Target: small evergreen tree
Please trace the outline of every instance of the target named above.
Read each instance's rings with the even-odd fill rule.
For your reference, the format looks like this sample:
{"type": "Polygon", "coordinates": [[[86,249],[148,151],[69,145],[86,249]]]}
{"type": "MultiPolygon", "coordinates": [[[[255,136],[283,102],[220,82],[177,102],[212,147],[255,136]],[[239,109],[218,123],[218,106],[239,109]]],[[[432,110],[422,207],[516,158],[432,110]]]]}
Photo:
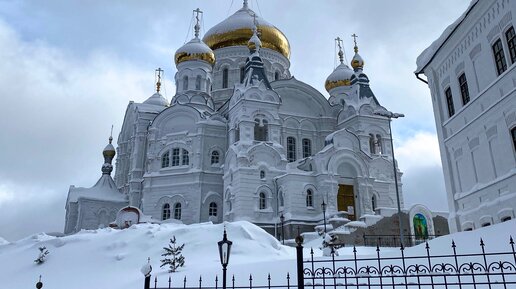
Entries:
{"type": "Polygon", "coordinates": [[[47,247],[39,247],[40,252],[38,258],[33,261],[38,265],[44,263],[46,259],[46,257],[49,253],[49,251],[45,248],[47,247]]]}
{"type": "Polygon", "coordinates": [[[184,244],[177,246],[176,239],[174,235],[168,246],[163,248],[165,251],[161,256],[166,257],[160,261],[162,263],[160,267],[169,266],[169,273],[175,272],[179,268],[184,266],[185,260],[181,253],[183,248],[184,248],[184,244]]]}

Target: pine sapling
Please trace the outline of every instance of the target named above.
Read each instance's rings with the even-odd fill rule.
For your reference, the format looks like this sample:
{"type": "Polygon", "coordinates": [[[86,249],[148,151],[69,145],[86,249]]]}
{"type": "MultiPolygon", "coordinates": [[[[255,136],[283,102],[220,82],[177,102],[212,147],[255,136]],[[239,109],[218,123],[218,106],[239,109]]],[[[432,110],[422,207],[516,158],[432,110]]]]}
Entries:
{"type": "Polygon", "coordinates": [[[162,263],[160,267],[169,266],[169,272],[171,273],[177,271],[177,269],[184,266],[185,260],[184,256],[181,253],[184,247],[184,244],[177,246],[175,235],[173,237],[168,245],[169,246],[163,248],[165,252],[161,256],[166,257],[160,261],[162,263]]]}
{"type": "Polygon", "coordinates": [[[46,257],[49,253],[49,251],[45,248],[47,247],[39,247],[40,252],[38,258],[33,261],[38,265],[44,263],[46,259],[46,257]]]}

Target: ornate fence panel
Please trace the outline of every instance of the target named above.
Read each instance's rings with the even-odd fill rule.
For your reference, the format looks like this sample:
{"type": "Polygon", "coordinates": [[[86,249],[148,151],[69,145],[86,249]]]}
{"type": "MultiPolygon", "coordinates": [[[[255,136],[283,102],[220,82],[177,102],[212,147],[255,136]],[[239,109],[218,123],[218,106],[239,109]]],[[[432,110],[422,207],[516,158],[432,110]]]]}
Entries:
{"type": "Polygon", "coordinates": [[[332,289],[386,288],[399,289],[419,288],[446,289],[451,288],[464,289],[468,288],[481,289],[485,288],[492,289],[500,288],[509,289],[516,289],[516,255],[512,236],[509,242],[510,248],[506,252],[492,253],[486,252],[484,243],[481,239],[478,253],[466,254],[457,254],[457,247],[453,241],[451,245],[452,254],[440,254],[432,255],[428,243],[426,243],[425,254],[414,256],[406,256],[404,247],[400,247],[400,253],[396,257],[389,254],[382,256],[380,248],[376,247],[376,256],[365,258],[358,257],[356,248],[353,249],[353,258],[341,258],[332,252],[331,257],[315,258],[312,250],[308,260],[301,259],[304,280],[299,289],[333,288],[332,289]]]}

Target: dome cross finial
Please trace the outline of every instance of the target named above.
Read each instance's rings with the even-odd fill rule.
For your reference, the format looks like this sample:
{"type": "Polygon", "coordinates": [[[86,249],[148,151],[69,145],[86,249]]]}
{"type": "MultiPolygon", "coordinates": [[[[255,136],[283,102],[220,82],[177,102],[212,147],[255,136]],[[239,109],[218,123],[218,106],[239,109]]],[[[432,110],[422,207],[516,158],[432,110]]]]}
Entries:
{"type": "Polygon", "coordinates": [[[351,35],[353,37],[354,41],[354,50],[356,54],[358,51],[357,41],[358,35],[356,35],[355,33],[351,35]]]}
{"type": "Polygon", "coordinates": [[[158,93],[160,92],[161,82],[162,72],[163,74],[164,70],[160,68],[159,68],[155,70],[156,86],[156,92],[158,93]]]}
{"type": "Polygon", "coordinates": [[[196,23],[194,27],[195,38],[197,38],[199,37],[200,25],[200,17],[198,16],[202,15],[203,12],[198,8],[192,11],[196,14],[195,15],[196,23]]]}
{"type": "Polygon", "coordinates": [[[109,139],[109,144],[111,144],[113,139],[112,134],[113,136],[113,129],[114,125],[112,125],[109,139]]]}
{"type": "Polygon", "coordinates": [[[344,61],[344,54],[342,48],[343,40],[339,37],[338,36],[335,40],[339,50],[338,54],[341,65],[344,61]]]}

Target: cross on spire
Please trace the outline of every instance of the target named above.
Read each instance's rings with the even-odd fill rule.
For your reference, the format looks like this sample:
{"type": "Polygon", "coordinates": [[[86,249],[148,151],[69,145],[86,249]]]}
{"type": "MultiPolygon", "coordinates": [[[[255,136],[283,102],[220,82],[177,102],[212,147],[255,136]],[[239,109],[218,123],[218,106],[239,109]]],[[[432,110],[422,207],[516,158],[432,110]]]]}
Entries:
{"type": "Polygon", "coordinates": [[[198,38],[200,29],[200,20],[199,16],[202,15],[203,12],[198,8],[192,11],[195,13],[196,23],[194,27],[194,29],[195,37],[198,38]]]}
{"type": "Polygon", "coordinates": [[[243,6],[244,8],[248,8],[248,0],[244,0],[243,2],[243,6]]]}
{"type": "Polygon", "coordinates": [[[342,46],[343,40],[339,37],[338,36],[335,40],[337,44],[339,50],[338,54],[340,62],[343,63],[343,59],[344,55],[342,48],[342,46]]]}
{"type": "Polygon", "coordinates": [[[113,136],[113,127],[114,127],[112,124],[111,131],[109,139],[109,143],[111,144],[113,139],[112,134],[113,136]]]}
{"type": "Polygon", "coordinates": [[[155,70],[156,84],[156,92],[159,93],[160,91],[161,83],[161,79],[162,73],[165,71],[160,68],[159,68],[155,70]]]}
{"type": "Polygon", "coordinates": [[[353,37],[354,41],[354,48],[356,54],[358,51],[357,41],[358,35],[356,35],[355,33],[350,36],[353,37]]]}

